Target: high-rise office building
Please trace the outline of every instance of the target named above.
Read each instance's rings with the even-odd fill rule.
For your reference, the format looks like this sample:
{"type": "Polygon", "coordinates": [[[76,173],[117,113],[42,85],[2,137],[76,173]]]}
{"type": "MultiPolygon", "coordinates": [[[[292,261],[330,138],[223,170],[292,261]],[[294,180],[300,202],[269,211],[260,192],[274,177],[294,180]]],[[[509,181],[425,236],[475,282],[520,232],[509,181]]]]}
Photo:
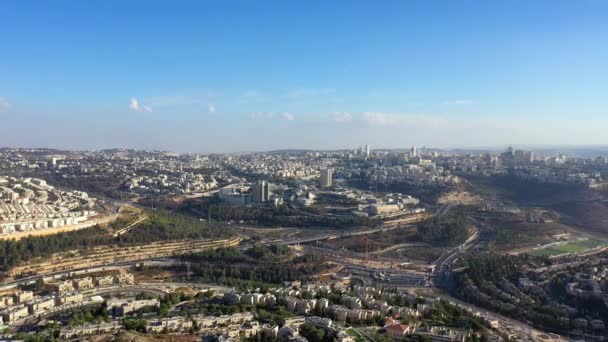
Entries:
{"type": "Polygon", "coordinates": [[[513,159],[515,163],[519,164],[523,164],[525,161],[525,151],[521,150],[515,150],[513,153],[513,159]]]}
{"type": "Polygon", "coordinates": [[[525,154],[525,159],[527,163],[533,163],[535,160],[535,156],[533,151],[526,151],[525,154]]]}
{"type": "Polygon", "coordinates": [[[369,144],[366,144],[365,147],[365,154],[366,158],[369,158],[371,154],[371,149],[369,144]]]}
{"type": "Polygon", "coordinates": [[[328,187],[332,186],[332,184],[333,170],[329,169],[323,169],[322,171],[321,169],[320,185],[323,187],[328,187]]]}
{"type": "Polygon", "coordinates": [[[418,155],[417,149],[416,146],[412,146],[411,151],[411,157],[417,157],[418,155]]]}
{"type": "Polygon", "coordinates": [[[256,203],[264,203],[268,201],[269,199],[269,183],[265,181],[260,181],[254,185],[253,190],[253,201],[256,203]]]}

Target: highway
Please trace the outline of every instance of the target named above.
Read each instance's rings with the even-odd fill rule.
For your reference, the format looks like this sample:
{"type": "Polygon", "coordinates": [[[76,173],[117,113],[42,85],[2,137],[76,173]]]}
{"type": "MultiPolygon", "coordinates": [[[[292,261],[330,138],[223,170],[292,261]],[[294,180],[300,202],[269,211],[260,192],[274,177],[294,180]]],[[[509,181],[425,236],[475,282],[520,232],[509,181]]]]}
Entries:
{"type": "Polygon", "coordinates": [[[451,203],[447,204],[444,204],[439,207],[433,216],[436,217],[441,217],[443,216],[456,206],[461,205],[458,203],[451,203]]]}
{"type": "MultiPolygon", "coordinates": [[[[479,313],[482,317],[486,317],[499,322],[501,330],[518,336],[517,341],[566,341],[559,338],[550,338],[546,333],[532,327],[527,324],[475,306],[443,293],[437,295],[445,299],[454,304],[467,309],[469,311],[479,313]]],[[[448,278],[452,270],[453,264],[467,251],[485,241],[487,237],[487,232],[490,227],[485,223],[471,217],[468,217],[476,224],[474,234],[470,237],[462,244],[445,253],[433,263],[435,266],[433,270],[433,285],[440,288],[444,280],[448,278]]],[[[439,215],[444,215],[446,211],[442,211],[439,215]]]]}
{"type": "Polygon", "coordinates": [[[478,242],[479,235],[479,231],[476,227],[474,234],[468,238],[465,242],[458,246],[453,248],[440,256],[433,264],[435,266],[433,269],[433,274],[436,278],[435,280],[439,282],[434,285],[440,284],[442,279],[444,279],[448,275],[453,263],[467,251],[478,242]]]}
{"type": "Polygon", "coordinates": [[[380,250],[367,253],[370,255],[381,254],[394,250],[396,250],[407,247],[429,247],[429,244],[425,243],[403,243],[401,244],[393,245],[389,247],[380,250]]]}
{"type": "MultiPolygon", "coordinates": [[[[158,256],[149,256],[143,258],[124,261],[109,262],[103,265],[74,268],[67,270],[63,270],[55,272],[50,272],[14,280],[0,284],[0,290],[6,290],[14,288],[20,285],[26,285],[35,283],[39,279],[41,278],[46,281],[72,275],[103,271],[127,267],[134,266],[140,263],[158,258],[158,256]]],[[[214,248],[219,246],[212,245],[214,246],[209,248],[214,248]]]]}
{"type": "MultiPolygon", "coordinates": [[[[411,288],[423,286],[428,273],[391,269],[393,264],[399,260],[383,258],[373,258],[379,264],[383,264],[387,267],[369,267],[374,263],[367,260],[361,263],[353,262],[350,258],[360,260],[364,259],[364,255],[355,252],[334,250],[309,245],[301,247],[313,253],[322,253],[331,257],[335,262],[340,264],[368,284],[376,282],[380,273],[387,281],[386,285],[398,287],[402,286],[411,288]]],[[[432,280],[431,284],[437,286],[441,284],[441,280],[448,276],[454,262],[466,252],[482,241],[483,235],[478,227],[483,227],[483,223],[476,220],[475,232],[463,243],[445,253],[433,263],[434,267],[432,280]]],[[[274,244],[289,245],[294,245],[353,236],[371,234],[402,227],[405,223],[401,222],[379,227],[356,230],[339,233],[321,234],[312,236],[271,240],[258,243],[266,245],[274,244]]],[[[525,336],[535,342],[542,333],[523,323],[474,306],[441,293],[439,296],[473,312],[479,312],[486,317],[494,317],[501,322],[504,330],[511,331],[520,336],[525,336]]],[[[145,261],[153,260],[154,256],[140,259],[122,262],[116,262],[93,268],[88,267],[34,276],[3,284],[0,289],[13,288],[20,284],[32,283],[41,278],[48,280],[76,273],[85,273],[132,266],[145,261]]],[[[143,284],[135,290],[145,290],[154,285],[158,293],[169,291],[182,283],[166,283],[162,284],[143,284]]],[[[380,253],[400,248],[423,245],[421,244],[397,244],[375,253],[380,253]]],[[[439,208],[434,216],[443,216],[455,205],[444,205],[439,208]]],[[[407,223],[413,223],[427,218],[428,214],[409,217],[407,223]]],[[[240,248],[250,248],[252,244],[241,245],[240,248]]],[[[200,287],[202,285],[193,283],[192,286],[200,287]]],[[[119,288],[112,291],[120,291],[119,288]]]]}
{"type": "Polygon", "coordinates": [[[412,223],[419,222],[429,217],[425,214],[420,214],[408,218],[400,220],[400,222],[395,222],[375,228],[346,231],[339,234],[322,234],[313,236],[290,239],[279,239],[262,242],[261,244],[268,245],[272,244],[289,245],[293,245],[340,238],[360,235],[364,235],[396,229],[412,223]]]}
{"type": "MultiPolygon", "coordinates": [[[[15,280],[0,285],[0,289],[7,289],[14,288],[19,285],[26,284],[33,284],[37,279],[41,278],[49,280],[58,278],[72,274],[78,274],[103,270],[118,267],[122,267],[131,266],[149,260],[156,258],[153,256],[145,258],[127,261],[108,263],[102,266],[96,267],[88,267],[76,268],[68,270],[36,275],[15,280]]],[[[344,232],[339,234],[324,234],[308,237],[288,239],[282,239],[267,241],[258,243],[264,245],[276,244],[289,245],[296,245],[305,243],[351,236],[371,234],[398,228],[402,225],[394,225],[387,227],[381,227],[344,232]]],[[[424,219],[424,215],[417,215],[409,218],[409,222],[415,222],[424,219]]],[[[250,248],[252,244],[245,244],[240,248],[250,248]]]]}
{"type": "Polygon", "coordinates": [[[144,216],[143,216],[134,222],[130,224],[124,228],[121,229],[116,231],[113,236],[116,237],[120,235],[122,235],[126,233],[132,228],[136,225],[145,220],[148,218],[145,214],[144,216]]]}
{"type": "Polygon", "coordinates": [[[468,238],[465,242],[443,254],[433,263],[435,266],[433,271],[435,284],[436,286],[440,286],[442,280],[447,278],[454,262],[456,261],[464,254],[472,248],[485,242],[488,238],[488,233],[491,229],[488,224],[472,217],[468,217],[475,225],[474,227],[475,231],[473,235],[468,238]]]}

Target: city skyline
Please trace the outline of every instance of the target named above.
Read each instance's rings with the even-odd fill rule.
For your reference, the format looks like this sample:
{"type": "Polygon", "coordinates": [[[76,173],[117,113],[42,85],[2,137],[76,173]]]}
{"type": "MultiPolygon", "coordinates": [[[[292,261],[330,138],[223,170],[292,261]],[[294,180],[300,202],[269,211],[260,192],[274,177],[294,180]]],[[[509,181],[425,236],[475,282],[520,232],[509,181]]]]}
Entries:
{"type": "Polygon", "coordinates": [[[605,145],[604,132],[608,126],[606,86],[608,47],[598,43],[608,38],[608,25],[602,16],[608,5],[594,1],[486,2],[442,2],[442,6],[417,3],[388,2],[383,6],[351,2],[292,4],[272,2],[257,6],[251,3],[185,2],[173,7],[159,2],[41,4],[25,1],[4,4],[0,22],[3,42],[0,67],[0,118],[3,124],[1,146],[71,149],[137,148],[206,153],[292,149],[348,149],[368,142],[373,148],[399,148],[413,145],[445,148],[502,147],[509,145],[605,145]]]}

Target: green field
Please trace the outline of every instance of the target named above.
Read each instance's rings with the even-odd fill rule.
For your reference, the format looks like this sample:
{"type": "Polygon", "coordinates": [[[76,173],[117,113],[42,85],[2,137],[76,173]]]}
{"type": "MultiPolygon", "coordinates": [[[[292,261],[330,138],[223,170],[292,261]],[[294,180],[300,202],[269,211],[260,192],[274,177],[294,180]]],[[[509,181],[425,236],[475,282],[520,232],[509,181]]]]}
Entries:
{"type": "Polygon", "coordinates": [[[351,336],[352,337],[360,337],[360,334],[354,330],[352,329],[348,329],[347,331],[346,329],[347,334],[351,336]]]}
{"type": "Polygon", "coordinates": [[[601,246],[608,244],[605,240],[589,239],[587,240],[568,243],[558,246],[554,246],[536,250],[530,252],[529,255],[540,256],[556,256],[565,254],[570,253],[579,253],[601,246]]]}
{"type": "Polygon", "coordinates": [[[367,340],[362,336],[361,336],[358,332],[351,328],[350,328],[346,330],[347,334],[355,339],[356,342],[364,342],[367,340]]]}

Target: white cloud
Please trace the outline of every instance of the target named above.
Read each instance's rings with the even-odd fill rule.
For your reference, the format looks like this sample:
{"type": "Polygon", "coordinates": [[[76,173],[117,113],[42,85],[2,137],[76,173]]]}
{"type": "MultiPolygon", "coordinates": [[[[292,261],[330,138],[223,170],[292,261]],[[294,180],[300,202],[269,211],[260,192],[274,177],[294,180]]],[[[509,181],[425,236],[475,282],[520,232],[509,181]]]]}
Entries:
{"type": "Polygon", "coordinates": [[[139,111],[140,108],[138,100],[134,98],[131,98],[130,101],[129,107],[130,109],[135,111],[139,111]]]}
{"type": "Polygon", "coordinates": [[[295,120],[295,116],[293,113],[285,112],[279,114],[272,112],[255,112],[250,115],[251,120],[265,119],[264,120],[276,119],[280,119],[288,121],[292,121],[295,120]]]}
{"type": "Polygon", "coordinates": [[[11,104],[5,98],[1,97],[0,98],[0,110],[7,109],[11,108],[11,104]]]}
{"type": "Polygon", "coordinates": [[[477,100],[469,99],[457,99],[455,100],[451,100],[443,102],[444,105],[468,105],[477,104],[478,102],[477,100]]]}
{"type": "Polygon", "coordinates": [[[336,112],[338,113],[334,113],[334,121],[337,123],[348,123],[352,122],[353,118],[352,114],[351,114],[347,112],[336,112]]]}
{"type": "Polygon", "coordinates": [[[287,112],[283,112],[285,113],[282,113],[282,117],[284,120],[291,121],[295,120],[295,115],[291,113],[287,112]]]}
{"type": "Polygon", "coordinates": [[[149,106],[138,103],[140,102],[135,98],[131,98],[130,101],[129,108],[134,111],[139,112],[152,112],[152,108],[149,106]]]}
{"type": "Polygon", "coordinates": [[[212,104],[211,103],[208,107],[208,113],[214,113],[216,110],[215,106],[212,104]]]}
{"type": "Polygon", "coordinates": [[[373,126],[437,126],[442,125],[447,122],[440,117],[425,115],[399,114],[376,112],[365,112],[363,115],[363,120],[373,126]]]}

